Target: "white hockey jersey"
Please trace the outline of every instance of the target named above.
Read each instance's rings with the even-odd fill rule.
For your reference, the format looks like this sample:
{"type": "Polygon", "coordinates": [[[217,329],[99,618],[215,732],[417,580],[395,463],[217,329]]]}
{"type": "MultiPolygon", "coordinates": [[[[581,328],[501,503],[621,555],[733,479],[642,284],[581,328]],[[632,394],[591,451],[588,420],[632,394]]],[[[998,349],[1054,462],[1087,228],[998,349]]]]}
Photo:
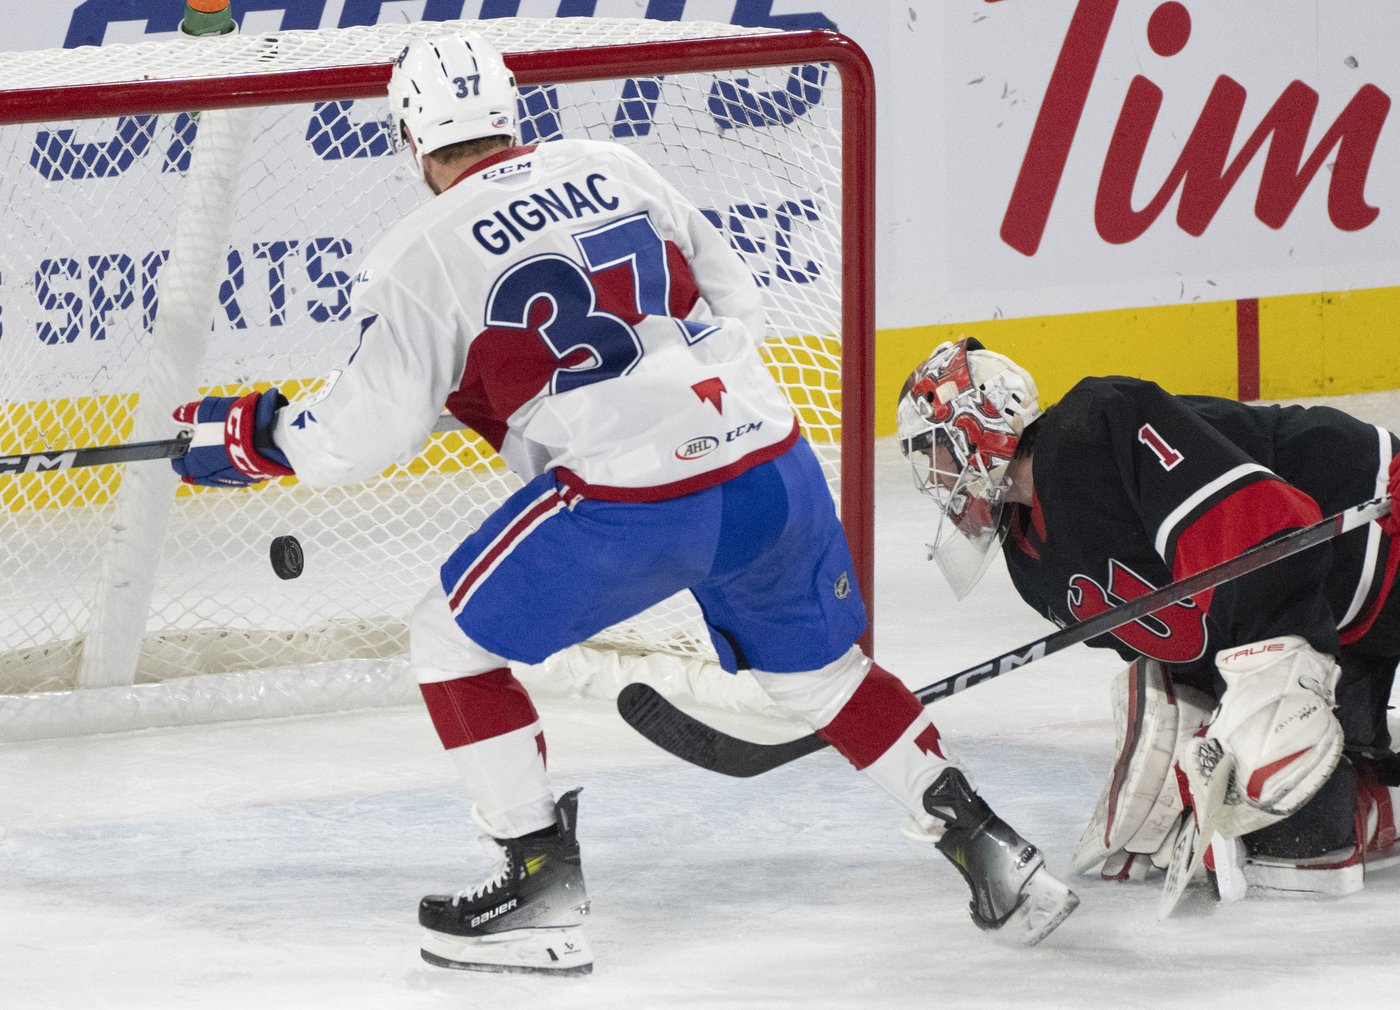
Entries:
{"type": "Polygon", "coordinates": [[[766,326],[757,282],[717,229],[637,154],[619,145],[588,140],[563,140],[509,150],[479,163],[454,185],[403,219],[368,256],[351,294],[361,342],[346,365],[317,394],[281,410],[273,438],[301,479],[315,486],[359,481],[418,454],[444,406],[498,449],[510,468],[527,480],[549,468],[586,496],[618,500],[656,500],[700,490],[786,451],[799,431],[791,407],[756,351],[766,326]]]}

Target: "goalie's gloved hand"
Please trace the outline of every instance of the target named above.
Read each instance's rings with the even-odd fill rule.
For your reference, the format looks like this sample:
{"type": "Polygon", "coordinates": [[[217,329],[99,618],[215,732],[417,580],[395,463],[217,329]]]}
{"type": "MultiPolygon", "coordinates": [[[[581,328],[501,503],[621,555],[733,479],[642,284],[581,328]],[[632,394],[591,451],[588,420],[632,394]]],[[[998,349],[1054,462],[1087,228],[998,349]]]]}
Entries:
{"type": "Polygon", "coordinates": [[[1390,514],[1377,520],[1382,530],[1392,537],[1400,537],[1400,502],[1396,502],[1400,494],[1400,454],[1396,454],[1390,461],[1387,488],[1386,492],[1392,503],[1392,510],[1390,514]]]}
{"type": "Polygon", "coordinates": [[[1245,804],[1279,817],[1291,815],[1310,799],[1335,771],[1343,749],[1343,732],[1332,710],[1340,669],[1332,657],[1317,652],[1302,637],[1285,635],[1218,652],[1215,661],[1227,685],[1217,713],[1204,734],[1235,758],[1236,785],[1245,804]]]}
{"type": "Polygon", "coordinates": [[[294,474],[287,458],[272,442],[272,433],[278,410],[288,402],[275,387],[263,393],[252,392],[239,397],[206,397],[184,404],[173,413],[175,420],[194,429],[190,449],[183,457],[172,459],[171,465],[185,483],[207,486],[239,487],[294,474]]]}

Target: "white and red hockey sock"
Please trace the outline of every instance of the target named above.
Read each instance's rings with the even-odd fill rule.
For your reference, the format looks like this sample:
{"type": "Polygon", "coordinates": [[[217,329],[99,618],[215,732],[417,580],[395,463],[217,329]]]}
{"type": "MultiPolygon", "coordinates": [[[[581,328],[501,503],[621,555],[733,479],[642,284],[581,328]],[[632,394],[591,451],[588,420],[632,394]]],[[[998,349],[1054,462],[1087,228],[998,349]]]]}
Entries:
{"type": "Polygon", "coordinates": [[[872,662],[869,672],[834,718],[816,732],[907,809],[921,830],[935,838],[942,834],[943,822],[927,813],[923,806],[924,792],[950,763],[939,734],[922,703],[899,679],[872,662]]]}
{"type": "Polygon", "coordinates": [[[506,667],[481,674],[419,684],[432,722],[475,803],[475,817],[489,833],[498,838],[513,838],[551,826],[555,821],[554,797],[546,772],[546,746],[541,724],[527,690],[506,667]]]}

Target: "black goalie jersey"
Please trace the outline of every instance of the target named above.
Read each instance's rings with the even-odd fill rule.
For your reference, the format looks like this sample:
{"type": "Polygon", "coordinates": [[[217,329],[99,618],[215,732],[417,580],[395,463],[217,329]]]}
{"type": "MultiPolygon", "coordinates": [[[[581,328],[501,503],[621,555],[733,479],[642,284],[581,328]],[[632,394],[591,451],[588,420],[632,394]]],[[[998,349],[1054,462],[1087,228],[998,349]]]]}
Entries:
{"type": "MultiPolygon", "coordinates": [[[[1263,541],[1384,493],[1389,463],[1400,442],[1388,432],[1332,408],[1247,405],[1220,398],[1170,396],[1153,383],[1121,376],[1083,379],[1033,427],[1033,505],[1013,507],[1004,554],[1014,584],[1024,600],[1062,627],[1232,557],[1263,541]]],[[[1116,649],[1126,660],[1143,654],[1170,664],[1174,677],[1218,695],[1213,655],[1222,648],[1281,634],[1301,634],[1317,649],[1338,656],[1341,647],[1370,641],[1378,653],[1400,654],[1394,617],[1376,621],[1390,590],[1399,553],[1374,522],[1168,608],[1088,643],[1116,649]]]]}

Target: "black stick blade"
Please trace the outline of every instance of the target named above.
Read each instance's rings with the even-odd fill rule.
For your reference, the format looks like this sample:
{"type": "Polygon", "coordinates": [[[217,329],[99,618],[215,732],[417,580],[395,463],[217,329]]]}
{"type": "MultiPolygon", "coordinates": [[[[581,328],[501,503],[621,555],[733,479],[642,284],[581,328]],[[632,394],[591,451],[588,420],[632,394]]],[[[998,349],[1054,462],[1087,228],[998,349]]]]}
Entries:
{"type": "Polygon", "coordinates": [[[618,710],[623,719],[640,734],[664,750],[688,762],[716,773],[742,778],[752,777],[826,747],[826,742],[814,734],[777,744],[761,744],[724,734],[675,707],[650,685],[632,682],[622,689],[617,699],[618,710]]]}

